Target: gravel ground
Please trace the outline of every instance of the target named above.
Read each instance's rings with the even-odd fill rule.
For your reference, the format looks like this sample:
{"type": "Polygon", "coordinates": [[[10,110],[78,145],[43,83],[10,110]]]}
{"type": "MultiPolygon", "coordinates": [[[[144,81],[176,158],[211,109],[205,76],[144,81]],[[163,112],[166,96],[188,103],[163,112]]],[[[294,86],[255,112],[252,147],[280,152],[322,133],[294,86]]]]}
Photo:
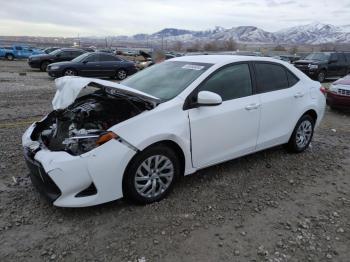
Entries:
{"type": "Polygon", "coordinates": [[[76,209],[57,208],[47,203],[32,186],[22,155],[21,136],[27,126],[51,110],[51,100],[54,94],[53,80],[44,73],[29,69],[25,61],[0,61],[0,253],[1,261],[275,261],[350,261],[350,113],[327,110],[324,121],[315,134],[311,147],[303,154],[288,154],[281,146],[211,167],[184,178],[177,183],[173,191],[164,201],[146,206],[135,206],[121,200],[95,207],[76,209]]]}

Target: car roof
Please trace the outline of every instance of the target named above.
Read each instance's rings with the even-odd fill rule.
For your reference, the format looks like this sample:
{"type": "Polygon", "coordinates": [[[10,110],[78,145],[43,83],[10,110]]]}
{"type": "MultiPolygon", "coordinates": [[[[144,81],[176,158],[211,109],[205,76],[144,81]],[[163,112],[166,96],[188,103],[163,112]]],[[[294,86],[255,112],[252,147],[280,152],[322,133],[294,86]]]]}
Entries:
{"type": "Polygon", "coordinates": [[[77,48],[60,48],[60,50],[67,51],[84,51],[84,50],[77,48]]]}
{"type": "Polygon", "coordinates": [[[278,60],[273,58],[265,57],[252,56],[230,55],[197,55],[195,56],[187,56],[177,57],[170,60],[173,61],[180,61],[189,62],[202,63],[219,64],[232,63],[236,62],[251,61],[258,61],[273,62],[282,64],[286,64],[278,60]]]}

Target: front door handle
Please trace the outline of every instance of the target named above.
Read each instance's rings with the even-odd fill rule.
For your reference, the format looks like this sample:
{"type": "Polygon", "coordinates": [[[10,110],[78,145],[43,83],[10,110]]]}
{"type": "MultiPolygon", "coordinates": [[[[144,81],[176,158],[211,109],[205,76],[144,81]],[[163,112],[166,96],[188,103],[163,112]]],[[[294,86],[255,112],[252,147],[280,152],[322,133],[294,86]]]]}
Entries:
{"type": "Polygon", "coordinates": [[[297,92],[294,96],[295,98],[299,98],[304,96],[304,93],[300,92],[297,92]]]}
{"type": "Polygon", "coordinates": [[[253,110],[259,108],[260,104],[256,103],[248,105],[244,108],[247,110],[253,110]]]}

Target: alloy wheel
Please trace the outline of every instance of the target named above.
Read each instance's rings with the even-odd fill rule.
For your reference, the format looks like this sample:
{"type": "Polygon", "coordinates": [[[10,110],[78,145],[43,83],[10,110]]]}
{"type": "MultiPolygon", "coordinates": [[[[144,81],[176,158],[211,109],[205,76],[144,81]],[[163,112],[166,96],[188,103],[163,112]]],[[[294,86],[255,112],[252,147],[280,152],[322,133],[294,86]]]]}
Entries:
{"type": "Polygon", "coordinates": [[[301,122],[297,130],[296,137],[296,145],[300,148],[307,146],[311,139],[313,130],[312,124],[309,120],[305,120],[301,122]]]}
{"type": "Polygon", "coordinates": [[[122,80],[126,78],[127,76],[127,74],[125,70],[121,70],[117,72],[117,75],[118,79],[122,80]]]}
{"type": "Polygon", "coordinates": [[[171,184],[174,177],[174,165],[171,160],[167,157],[163,155],[153,155],[143,161],[137,169],[134,181],[135,188],[138,194],[146,198],[156,198],[168,189],[171,184]]]}
{"type": "Polygon", "coordinates": [[[74,70],[68,69],[67,69],[64,74],[66,76],[75,76],[76,74],[74,70]]]}

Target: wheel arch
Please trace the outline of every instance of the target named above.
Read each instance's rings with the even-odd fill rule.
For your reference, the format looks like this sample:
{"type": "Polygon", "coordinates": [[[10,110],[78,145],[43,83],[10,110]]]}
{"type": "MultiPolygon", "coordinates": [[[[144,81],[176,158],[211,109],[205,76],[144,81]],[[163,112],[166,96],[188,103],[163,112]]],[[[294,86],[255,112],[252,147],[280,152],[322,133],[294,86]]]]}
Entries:
{"type": "Polygon", "coordinates": [[[126,169],[127,171],[127,169],[139,152],[145,151],[146,150],[152,147],[159,146],[157,145],[162,145],[172,149],[176,154],[179,158],[181,167],[181,174],[184,174],[186,163],[185,153],[184,152],[180,145],[176,142],[172,140],[168,139],[164,139],[156,142],[154,142],[146,146],[136,154],[135,155],[129,162],[129,163],[126,169]]]}
{"type": "Polygon", "coordinates": [[[162,140],[151,144],[140,150],[133,156],[127,165],[124,171],[122,179],[122,188],[123,196],[125,196],[126,184],[125,179],[126,173],[130,167],[134,160],[138,155],[139,153],[156,146],[162,145],[172,149],[179,158],[180,162],[181,171],[182,176],[184,175],[186,162],[185,155],[181,147],[175,141],[169,140],[162,140]]]}
{"type": "Polygon", "coordinates": [[[303,113],[301,117],[303,117],[305,115],[309,115],[314,119],[314,123],[316,124],[318,116],[316,111],[314,109],[310,109],[305,112],[303,113]]]}

